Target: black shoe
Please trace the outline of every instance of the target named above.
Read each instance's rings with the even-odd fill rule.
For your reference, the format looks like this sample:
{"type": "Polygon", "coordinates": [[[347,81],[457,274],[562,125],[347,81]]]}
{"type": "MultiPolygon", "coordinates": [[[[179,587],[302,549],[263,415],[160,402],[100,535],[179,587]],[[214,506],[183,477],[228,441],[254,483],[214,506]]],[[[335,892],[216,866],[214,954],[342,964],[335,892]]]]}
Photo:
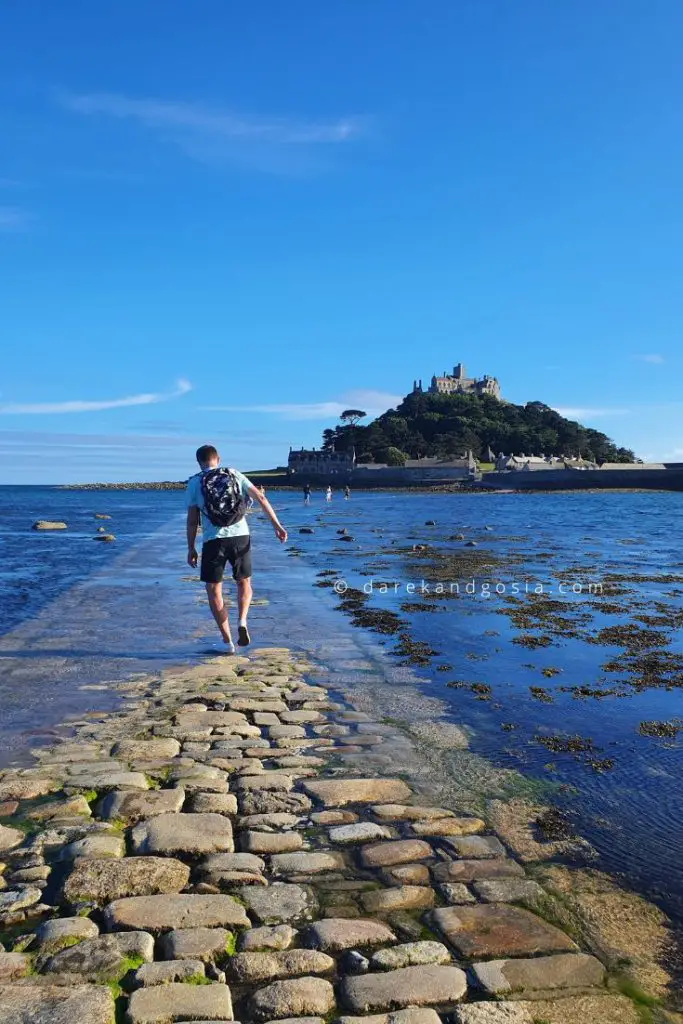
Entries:
{"type": "Polygon", "coordinates": [[[247,627],[240,625],[238,628],[238,639],[237,644],[241,647],[248,646],[250,643],[250,636],[247,627]]]}

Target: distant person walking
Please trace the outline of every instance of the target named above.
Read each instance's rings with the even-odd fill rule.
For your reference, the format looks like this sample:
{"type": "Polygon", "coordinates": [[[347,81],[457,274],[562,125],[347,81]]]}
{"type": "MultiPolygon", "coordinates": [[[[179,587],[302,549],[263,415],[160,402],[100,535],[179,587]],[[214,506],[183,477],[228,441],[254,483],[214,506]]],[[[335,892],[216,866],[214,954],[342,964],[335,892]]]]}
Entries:
{"type": "Polygon", "coordinates": [[[251,582],[252,570],[250,533],[245,515],[249,500],[259,503],[273,525],[277,538],[282,542],[287,541],[287,533],[264,494],[246,476],[234,469],[220,466],[220,457],[215,447],[206,444],[197,450],[196,456],[201,472],[189,479],[186,491],[188,563],[193,568],[197,566],[199,558],[195,544],[201,517],[203,536],[200,577],[205,584],[211,611],[230,654],[235,652],[227,611],[224,604],[222,583],[225,567],[229,561],[237,589],[238,613],[238,646],[247,646],[250,642],[247,619],[253,594],[251,582]]]}
{"type": "Polygon", "coordinates": [[[304,502],[306,505],[310,505],[311,493],[311,487],[308,483],[303,486],[304,502]]]}
{"type": "Polygon", "coordinates": [[[326,500],[327,502],[331,502],[332,498],[332,490],[331,486],[328,485],[327,489],[326,490],[326,500]]]}
{"type": "Polygon", "coordinates": [[[350,486],[347,484],[344,488],[344,499],[348,501],[350,499],[351,491],[350,486]]]}

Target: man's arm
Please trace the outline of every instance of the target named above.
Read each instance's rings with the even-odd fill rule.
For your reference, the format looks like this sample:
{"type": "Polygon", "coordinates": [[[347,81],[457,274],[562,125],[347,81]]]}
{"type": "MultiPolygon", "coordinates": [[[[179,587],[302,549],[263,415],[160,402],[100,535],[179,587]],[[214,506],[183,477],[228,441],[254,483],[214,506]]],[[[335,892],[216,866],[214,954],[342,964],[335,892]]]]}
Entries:
{"type": "Polygon", "coordinates": [[[272,523],[276,535],[281,542],[286,542],[288,535],[286,529],[281,525],[275,512],[270,503],[267,499],[254,485],[250,484],[247,489],[250,497],[260,505],[272,523]]]}
{"type": "Polygon", "coordinates": [[[196,549],[196,539],[200,521],[200,509],[196,506],[189,506],[187,512],[186,531],[187,537],[188,553],[187,560],[189,565],[193,568],[197,566],[198,560],[198,553],[196,549]]]}

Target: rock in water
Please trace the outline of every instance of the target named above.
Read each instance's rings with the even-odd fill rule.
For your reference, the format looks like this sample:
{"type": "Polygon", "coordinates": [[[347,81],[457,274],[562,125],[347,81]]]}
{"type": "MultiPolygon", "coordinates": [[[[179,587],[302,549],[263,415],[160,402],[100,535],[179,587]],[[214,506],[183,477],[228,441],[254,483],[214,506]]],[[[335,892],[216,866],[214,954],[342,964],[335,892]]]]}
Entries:
{"type": "Polygon", "coordinates": [[[38,520],[33,524],[32,529],[45,531],[50,530],[63,530],[67,529],[67,524],[62,521],[58,521],[38,520]]]}
{"type": "Polygon", "coordinates": [[[112,542],[116,540],[115,535],[107,533],[101,533],[92,538],[98,541],[107,542],[112,542]]]}

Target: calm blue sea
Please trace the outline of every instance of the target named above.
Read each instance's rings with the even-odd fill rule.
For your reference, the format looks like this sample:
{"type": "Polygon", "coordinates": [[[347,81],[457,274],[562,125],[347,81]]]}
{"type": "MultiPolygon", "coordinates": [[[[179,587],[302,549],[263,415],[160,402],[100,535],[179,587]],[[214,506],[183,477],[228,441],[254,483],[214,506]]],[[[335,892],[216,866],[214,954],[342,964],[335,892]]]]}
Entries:
{"type": "MultiPolygon", "coordinates": [[[[317,493],[307,508],[297,492],[272,493],[290,533],[289,545],[281,549],[260,516],[253,516],[257,605],[251,617],[255,640],[320,649],[324,637],[326,655],[356,649],[377,661],[389,682],[402,671],[396,636],[352,626],[331,589],[315,587],[325,569],[352,587],[369,589],[367,606],[397,613],[401,632],[432,650],[426,663],[411,668],[426,692],[447,701],[453,720],[471,727],[473,748],[501,766],[516,768],[555,787],[555,799],[599,853],[599,865],[619,873],[683,920],[683,799],[679,782],[683,765],[683,732],[663,739],[640,735],[640,722],[664,721],[683,725],[682,679],[667,687],[634,686],[636,675],[623,666],[624,647],[591,642],[605,626],[629,626],[661,633],[667,646],[653,649],[678,657],[683,651],[678,615],[683,608],[683,540],[677,527],[683,496],[675,493],[505,494],[467,495],[354,493],[348,503],[337,494],[328,506],[317,493]],[[477,567],[474,595],[464,592],[473,575],[455,580],[464,590],[460,597],[434,597],[427,553],[414,556],[412,545],[428,545],[442,552],[465,550],[456,532],[476,542],[477,557],[491,554],[492,568],[477,567]],[[523,603],[540,582],[567,613],[565,630],[514,624],[506,613],[515,583],[523,603]],[[592,748],[581,754],[548,751],[541,738],[579,736],[592,748]],[[605,597],[557,593],[558,581],[604,583],[605,597]],[[550,635],[550,646],[519,645],[520,637],[550,635]],[[505,585],[504,594],[485,596],[483,583],[505,585]],[[622,659],[619,672],[604,669],[613,659],[622,659]],[[341,528],[354,539],[342,542],[341,528]],[[593,695],[614,688],[616,695],[593,695]]],[[[115,698],[105,684],[135,673],[154,671],[220,650],[199,583],[185,564],[183,495],[179,492],[78,491],[0,487],[0,746],[4,761],[21,756],[29,746],[48,740],[59,722],[110,707],[115,698]],[[64,518],[70,526],[65,533],[36,533],[30,527],[36,518],[64,518]],[[95,543],[96,512],[108,513],[116,544],[95,543]]]]}

